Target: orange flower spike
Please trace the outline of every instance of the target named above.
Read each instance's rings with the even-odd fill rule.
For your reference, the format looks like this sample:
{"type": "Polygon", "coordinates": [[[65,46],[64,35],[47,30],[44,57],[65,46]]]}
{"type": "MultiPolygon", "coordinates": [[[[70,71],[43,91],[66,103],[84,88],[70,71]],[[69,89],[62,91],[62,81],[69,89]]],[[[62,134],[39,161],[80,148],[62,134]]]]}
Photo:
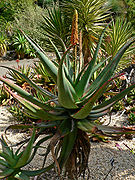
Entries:
{"type": "Polygon", "coordinates": [[[74,45],[79,43],[78,38],[78,13],[76,9],[75,12],[73,16],[72,25],[71,39],[71,44],[74,45]]]}

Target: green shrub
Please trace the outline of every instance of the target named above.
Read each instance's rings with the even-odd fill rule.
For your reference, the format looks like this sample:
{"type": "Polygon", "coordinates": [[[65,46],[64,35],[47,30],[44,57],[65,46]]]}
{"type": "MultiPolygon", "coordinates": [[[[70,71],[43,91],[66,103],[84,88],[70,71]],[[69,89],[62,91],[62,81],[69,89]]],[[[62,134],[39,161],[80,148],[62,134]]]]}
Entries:
{"type": "Polygon", "coordinates": [[[134,35],[135,33],[135,20],[134,22],[135,16],[135,4],[134,0],[125,0],[127,7],[127,14],[126,15],[129,22],[131,22],[134,28],[134,35]]]}
{"type": "Polygon", "coordinates": [[[43,10],[45,9],[39,7],[38,5],[34,4],[32,0],[30,1],[22,1],[24,0],[20,1],[17,10],[16,8],[15,19],[13,22],[14,31],[19,28],[20,28],[26,32],[35,40],[41,44],[42,44],[42,40],[40,40],[44,38],[44,35],[41,34],[40,23],[42,23],[43,19],[43,15],[46,15],[46,10],[43,10]]]}
{"type": "Polygon", "coordinates": [[[131,112],[128,116],[129,123],[131,124],[135,124],[135,112],[131,112]]]}

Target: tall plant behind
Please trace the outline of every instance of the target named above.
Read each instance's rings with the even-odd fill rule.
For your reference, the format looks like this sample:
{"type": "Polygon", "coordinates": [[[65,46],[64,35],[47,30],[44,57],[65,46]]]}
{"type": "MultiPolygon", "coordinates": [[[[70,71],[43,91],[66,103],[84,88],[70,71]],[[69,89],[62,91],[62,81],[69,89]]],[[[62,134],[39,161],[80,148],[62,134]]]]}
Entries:
{"type": "Polygon", "coordinates": [[[43,8],[53,7],[52,6],[57,4],[55,3],[59,0],[37,0],[37,2],[36,3],[43,8]]]}
{"type": "Polygon", "coordinates": [[[82,45],[84,58],[85,64],[89,61],[90,61],[91,58],[98,39],[98,37],[104,27],[105,23],[105,22],[109,17],[109,7],[106,6],[106,0],[72,0],[66,1],[68,0],[63,0],[60,4],[62,11],[63,12],[66,19],[66,22],[64,23],[68,23],[71,24],[74,10],[76,9],[78,11],[79,17],[79,29],[82,30],[82,37],[83,43],[82,45]]]}
{"type": "Polygon", "coordinates": [[[14,17],[14,12],[15,14],[14,8],[12,8],[12,1],[5,0],[1,0],[0,3],[0,19],[4,19],[2,20],[7,22],[12,21],[13,21],[14,17]]]}
{"type": "Polygon", "coordinates": [[[18,27],[25,31],[26,32],[35,40],[41,44],[39,45],[43,44],[41,38],[42,40],[43,36],[41,33],[39,23],[40,25],[40,21],[41,23],[43,19],[43,15],[47,14],[46,13],[46,11],[42,8],[35,4],[33,0],[26,0],[28,1],[20,0],[22,1],[18,1],[18,3],[14,6],[16,7],[15,16],[14,14],[15,20],[13,21],[13,25],[15,32],[18,28],[18,27]]]}
{"type": "MultiPolygon", "coordinates": [[[[128,40],[129,39],[133,36],[134,30],[130,23],[128,23],[126,19],[117,18],[117,19],[112,21],[111,25],[110,25],[106,34],[105,41],[105,51],[108,55],[112,56],[112,59],[120,49],[128,40]]],[[[132,62],[132,58],[131,56],[135,53],[134,46],[135,44],[134,44],[127,50],[126,51],[121,59],[121,60],[117,68],[117,69],[121,70],[120,69],[128,67],[131,63],[132,62]]]]}
{"type": "Polygon", "coordinates": [[[110,7],[113,17],[116,17],[127,18],[128,22],[130,22],[134,28],[135,31],[135,20],[134,22],[135,16],[135,4],[134,0],[118,0],[120,1],[116,0],[107,0],[107,5],[110,7]]]}
{"type": "Polygon", "coordinates": [[[41,22],[42,34],[43,34],[45,38],[43,40],[46,45],[46,50],[48,51],[52,50],[52,42],[50,41],[53,41],[53,42],[60,50],[64,52],[65,50],[65,45],[67,45],[68,46],[70,42],[69,40],[70,30],[69,32],[69,27],[65,22],[66,20],[63,15],[60,8],[58,7],[54,7],[49,9],[48,10],[48,16],[44,16],[44,19],[42,23],[41,22]],[[50,40],[49,39],[50,37],[50,40]]]}

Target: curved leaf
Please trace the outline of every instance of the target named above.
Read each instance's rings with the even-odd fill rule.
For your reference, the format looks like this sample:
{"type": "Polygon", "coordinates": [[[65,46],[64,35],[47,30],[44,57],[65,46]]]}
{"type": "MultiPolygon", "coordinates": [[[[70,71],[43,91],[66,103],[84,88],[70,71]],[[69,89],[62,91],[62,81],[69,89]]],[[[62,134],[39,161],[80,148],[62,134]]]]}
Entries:
{"type": "Polygon", "coordinates": [[[61,57],[60,53],[55,45],[52,41],[53,40],[49,39],[55,51],[56,56],[58,61],[58,63],[60,63],[61,57]]]}
{"type": "Polygon", "coordinates": [[[110,110],[108,109],[106,110],[105,110],[101,112],[96,113],[92,113],[90,112],[87,118],[88,119],[93,120],[98,119],[98,118],[103,116],[107,114],[110,110]]]}
{"type": "Polygon", "coordinates": [[[0,76],[0,80],[4,83],[6,84],[13,89],[18,93],[24,98],[32,103],[33,103],[38,106],[44,109],[49,110],[53,108],[49,106],[42,102],[36,98],[32,96],[32,95],[22,89],[22,88],[15,84],[11,81],[4,78],[0,76]]]}
{"type": "Polygon", "coordinates": [[[118,75],[112,78],[103,84],[97,91],[92,94],[93,95],[89,97],[88,100],[84,106],[78,111],[71,115],[73,118],[78,119],[83,119],[87,117],[92,109],[94,105],[94,104],[98,98],[102,95],[109,83],[114,79],[121,75],[122,74],[118,75]]]}
{"type": "Polygon", "coordinates": [[[23,173],[30,177],[39,175],[48,171],[54,167],[54,163],[44,168],[37,170],[33,171],[35,170],[32,171],[28,170],[22,170],[22,174],[23,173]]]}
{"type": "Polygon", "coordinates": [[[22,154],[17,163],[14,167],[14,168],[18,168],[24,166],[27,162],[30,157],[32,151],[33,145],[35,138],[35,130],[34,128],[33,133],[30,140],[22,154]]]}
{"type": "Polygon", "coordinates": [[[27,40],[36,51],[38,53],[39,57],[47,72],[48,72],[55,82],[57,82],[57,75],[58,71],[57,68],[52,61],[50,61],[46,55],[45,54],[45,53],[39,45],[34,42],[34,40],[33,40],[21,30],[21,31],[24,35],[27,40]]]}
{"type": "Polygon", "coordinates": [[[135,134],[135,130],[134,128],[118,127],[114,127],[102,125],[97,124],[86,119],[79,121],[78,122],[78,128],[86,132],[90,133],[97,134],[99,135],[101,132],[101,135],[110,136],[114,135],[115,134],[135,134]]]}
{"type": "Polygon", "coordinates": [[[39,140],[36,144],[34,148],[34,150],[30,158],[27,163],[28,164],[31,162],[35,155],[38,149],[39,147],[40,149],[40,145],[49,139],[52,138],[52,135],[50,135],[48,136],[43,138],[39,140]]]}
{"type": "Polygon", "coordinates": [[[21,104],[27,109],[30,114],[36,118],[38,118],[44,120],[60,120],[67,119],[67,117],[56,111],[55,113],[55,111],[51,113],[48,113],[50,112],[43,110],[45,109],[42,109],[38,106],[32,103],[17,95],[11,91],[7,88],[5,89],[21,104]]]}
{"type": "Polygon", "coordinates": [[[65,53],[63,56],[61,61],[60,64],[58,71],[58,77],[57,81],[58,87],[58,100],[60,104],[64,107],[68,109],[76,109],[77,107],[76,103],[75,105],[75,100],[79,98],[76,95],[76,93],[73,87],[69,81],[66,77],[65,75],[63,62],[66,56],[66,55],[70,49],[70,47],[65,53]]]}
{"type": "Polygon", "coordinates": [[[14,170],[9,168],[7,169],[6,169],[2,172],[0,172],[0,179],[3,179],[12,174],[14,171],[14,170]]]}

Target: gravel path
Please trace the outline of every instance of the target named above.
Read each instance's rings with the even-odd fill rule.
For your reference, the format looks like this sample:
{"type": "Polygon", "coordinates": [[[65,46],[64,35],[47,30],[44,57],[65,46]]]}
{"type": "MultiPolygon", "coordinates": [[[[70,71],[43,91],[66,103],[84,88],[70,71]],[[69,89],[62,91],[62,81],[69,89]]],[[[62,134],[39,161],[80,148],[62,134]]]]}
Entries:
{"type": "MultiPolygon", "coordinates": [[[[24,65],[25,67],[29,65],[31,65],[32,66],[34,62],[39,61],[39,59],[38,58],[30,59],[24,59],[20,60],[18,64],[17,64],[16,60],[9,60],[11,61],[7,60],[2,60],[0,57],[0,66],[3,65],[3,66],[16,67],[19,65],[22,66],[24,65]]],[[[8,69],[4,68],[0,67],[0,75],[2,76],[6,74],[7,70],[8,69]]],[[[55,57],[54,54],[50,53],[47,53],[47,56],[51,59],[53,59],[55,57]]]]}
{"type": "MultiPolygon", "coordinates": [[[[25,65],[25,67],[28,65],[30,65],[34,63],[34,61],[35,61],[39,60],[36,58],[34,59],[26,59],[20,60],[18,64],[17,64],[16,60],[8,61],[2,61],[1,59],[0,64],[0,66],[3,65],[4,66],[13,67],[17,67],[19,63],[20,67],[21,66],[25,65]]],[[[5,75],[7,71],[7,69],[2,67],[0,67],[0,73],[1,76],[5,75]]]]}
{"type": "MultiPolygon", "coordinates": [[[[133,140],[128,140],[124,138],[122,138],[122,139],[118,141],[114,140],[110,142],[106,143],[100,142],[101,143],[92,142],[91,145],[91,153],[89,159],[89,167],[90,175],[89,180],[104,180],[104,179],[108,172],[109,172],[112,167],[112,169],[108,176],[107,176],[106,180],[135,180],[135,154],[131,153],[129,149],[123,144],[125,144],[132,149],[132,147],[135,151],[135,138],[131,139],[133,140]],[[120,145],[121,150],[120,150],[116,147],[116,143],[120,145]],[[110,162],[114,161],[113,165],[113,169],[110,162]]],[[[6,107],[0,107],[0,135],[4,133],[5,128],[11,124],[15,123],[14,122],[12,115],[7,111],[6,107]]],[[[11,131],[7,136],[8,138],[13,144],[18,142],[27,136],[26,135],[25,133],[16,133],[11,131]]],[[[27,169],[36,169],[42,166],[42,157],[41,157],[37,155],[35,159],[31,162],[31,164],[27,166],[27,169]]],[[[121,118],[119,114],[113,114],[112,117],[112,124],[115,124],[121,126],[126,119],[126,116],[121,116],[121,118]]],[[[37,179],[44,180],[49,179],[53,180],[54,179],[58,179],[57,177],[53,171],[49,172],[42,175],[37,179]]],[[[49,164],[51,160],[52,162],[51,155],[49,159],[48,158],[48,162],[49,164]]],[[[104,119],[109,120],[107,115],[106,117],[105,115],[104,119]]],[[[38,151],[41,153],[41,150],[38,151]]]]}

